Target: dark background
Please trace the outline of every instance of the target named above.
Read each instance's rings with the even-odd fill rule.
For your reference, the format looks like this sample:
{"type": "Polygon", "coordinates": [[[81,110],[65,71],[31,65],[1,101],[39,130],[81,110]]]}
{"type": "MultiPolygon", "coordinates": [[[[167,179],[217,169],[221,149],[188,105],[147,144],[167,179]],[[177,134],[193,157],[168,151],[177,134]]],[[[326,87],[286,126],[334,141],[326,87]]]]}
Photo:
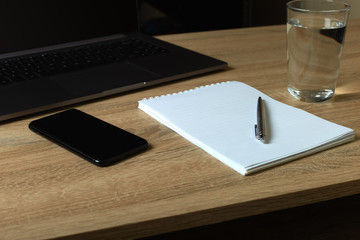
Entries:
{"type": "Polygon", "coordinates": [[[198,0],[138,0],[140,24],[140,30],[145,33],[151,35],[158,35],[176,33],[236,28],[282,24],[286,24],[286,3],[289,0],[271,0],[267,1],[261,0],[224,0],[220,1],[198,0]]]}

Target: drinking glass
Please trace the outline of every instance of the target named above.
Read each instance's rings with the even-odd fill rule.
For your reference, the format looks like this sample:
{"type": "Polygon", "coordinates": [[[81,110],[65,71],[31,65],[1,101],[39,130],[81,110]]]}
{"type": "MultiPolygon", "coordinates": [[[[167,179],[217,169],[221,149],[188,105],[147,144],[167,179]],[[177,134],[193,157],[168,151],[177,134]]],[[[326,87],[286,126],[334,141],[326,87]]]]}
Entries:
{"type": "Polygon", "coordinates": [[[327,100],[334,96],[337,81],[340,63],[340,59],[344,42],[346,27],[350,10],[350,4],[323,0],[304,0],[302,1],[291,1],[287,3],[287,68],[288,78],[287,87],[289,92],[297,99],[308,102],[319,102],[327,100]]]}

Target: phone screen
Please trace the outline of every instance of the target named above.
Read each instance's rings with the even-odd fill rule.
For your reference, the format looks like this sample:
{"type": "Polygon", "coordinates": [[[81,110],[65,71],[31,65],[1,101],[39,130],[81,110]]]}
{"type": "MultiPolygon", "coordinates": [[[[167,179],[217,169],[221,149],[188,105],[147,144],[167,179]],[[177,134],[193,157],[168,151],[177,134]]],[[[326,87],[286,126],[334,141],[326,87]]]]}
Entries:
{"type": "Polygon", "coordinates": [[[49,116],[33,121],[29,124],[29,128],[35,132],[47,138],[77,154],[96,165],[102,167],[111,165],[119,161],[145,150],[148,146],[148,142],[144,139],[108,123],[76,109],[72,109],[49,116]]]}

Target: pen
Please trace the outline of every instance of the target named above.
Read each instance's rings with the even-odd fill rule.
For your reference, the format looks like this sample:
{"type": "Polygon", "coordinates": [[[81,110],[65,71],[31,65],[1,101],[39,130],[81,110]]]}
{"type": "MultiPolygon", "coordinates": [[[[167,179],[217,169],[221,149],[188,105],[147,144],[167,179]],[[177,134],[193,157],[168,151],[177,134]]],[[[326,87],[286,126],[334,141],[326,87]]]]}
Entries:
{"type": "Polygon", "coordinates": [[[264,110],[263,101],[261,97],[258,98],[257,109],[257,124],[255,124],[255,137],[259,140],[263,142],[265,142],[266,138],[265,123],[264,110]]]}

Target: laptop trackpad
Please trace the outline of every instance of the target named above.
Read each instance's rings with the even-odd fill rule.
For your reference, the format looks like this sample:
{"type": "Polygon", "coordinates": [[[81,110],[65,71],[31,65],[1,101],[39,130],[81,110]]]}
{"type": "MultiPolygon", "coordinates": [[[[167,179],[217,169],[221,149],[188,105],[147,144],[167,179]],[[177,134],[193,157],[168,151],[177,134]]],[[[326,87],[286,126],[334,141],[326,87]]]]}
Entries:
{"type": "Polygon", "coordinates": [[[64,74],[50,78],[52,82],[54,82],[64,88],[68,91],[74,94],[79,96],[84,95],[94,94],[116,88],[120,88],[125,87],[129,88],[132,85],[140,83],[149,81],[157,78],[158,76],[154,73],[148,71],[139,67],[123,62],[124,63],[119,63],[107,65],[89,69],[64,74]]]}

